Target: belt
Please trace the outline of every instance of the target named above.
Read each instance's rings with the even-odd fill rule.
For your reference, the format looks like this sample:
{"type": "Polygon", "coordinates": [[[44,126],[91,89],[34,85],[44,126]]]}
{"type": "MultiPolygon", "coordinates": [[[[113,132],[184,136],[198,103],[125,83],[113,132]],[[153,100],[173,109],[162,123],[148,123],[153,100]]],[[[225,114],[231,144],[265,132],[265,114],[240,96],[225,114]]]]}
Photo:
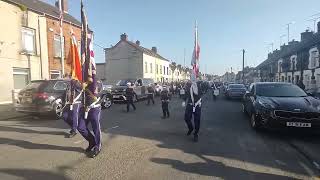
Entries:
{"type": "Polygon", "coordinates": [[[91,109],[99,107],[101,107],[101,105],[96,103],[99,102],[100,98],[99,96],[99,98],[85,109],[85,117],[83,118],[87,119],[88,113],[91,109]]]}

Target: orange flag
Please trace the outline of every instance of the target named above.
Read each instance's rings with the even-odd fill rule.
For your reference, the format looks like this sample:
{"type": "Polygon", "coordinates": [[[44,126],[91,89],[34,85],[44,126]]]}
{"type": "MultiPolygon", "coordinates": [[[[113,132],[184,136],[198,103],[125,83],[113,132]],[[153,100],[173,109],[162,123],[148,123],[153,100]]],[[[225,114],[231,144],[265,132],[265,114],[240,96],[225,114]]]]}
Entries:
{"type": "Polygon", "coordinates": [[[75,37],[73,33],[72,32],[71,45],[71,49],[70,47],[72,62],[71,72],[72,78],[77,80],[82,81],[82,70],[80,56],[78,50],[77,42],[75,37]]]}

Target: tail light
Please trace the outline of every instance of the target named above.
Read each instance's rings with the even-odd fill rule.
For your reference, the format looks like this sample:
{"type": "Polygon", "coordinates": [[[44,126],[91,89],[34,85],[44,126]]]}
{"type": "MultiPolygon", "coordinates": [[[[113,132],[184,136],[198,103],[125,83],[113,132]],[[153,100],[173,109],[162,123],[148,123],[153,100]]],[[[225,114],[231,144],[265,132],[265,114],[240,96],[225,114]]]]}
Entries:
{"type": "Polygon", "coordinates": [[[48,98],[48,94],[46,93],[35,93],[34,96],[34,98],[43,99],[47,99],[48,98]]]}

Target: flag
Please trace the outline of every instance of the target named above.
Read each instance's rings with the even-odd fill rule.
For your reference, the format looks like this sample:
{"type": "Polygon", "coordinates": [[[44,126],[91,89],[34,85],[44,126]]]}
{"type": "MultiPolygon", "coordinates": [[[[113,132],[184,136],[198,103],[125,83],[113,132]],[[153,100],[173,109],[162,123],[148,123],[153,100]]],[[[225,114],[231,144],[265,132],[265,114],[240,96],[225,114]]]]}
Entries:
{"type": "Polygon", "coordinates": [[[71,34],[72,32],[71,42],[71,46],[70,50],[72,62],[71,73],[72,78],[78,80],[78,81],[82,81],[82,64],[80,58],[80,56],[78,50],[77,41],[75,36],[72,30],[71,34]]]}
{"type": "Polygon", "coordinates": [[[83,75],[81,80],[89,85],[86,87],[84,105],[88,105],[96,101],[98,92],[96,74],[96,65],[94,60],[93,43],[93,33],[91,32],[89,33],[88,23],[87,18],[83,4],[82,0],[81,1],[81,24],[82,28],[81,35],[81,53],[82,71],[83,75]]]}
{"type": "Polygon", "coordinates": [[[191,77],[191,81],[194,82],[198,79],[199,75],[199,62],[200,48],[198,40],[198,28],[196,23],[195,28],[195,38],[193,54],[191,62],[192,70],[191,77]]]}

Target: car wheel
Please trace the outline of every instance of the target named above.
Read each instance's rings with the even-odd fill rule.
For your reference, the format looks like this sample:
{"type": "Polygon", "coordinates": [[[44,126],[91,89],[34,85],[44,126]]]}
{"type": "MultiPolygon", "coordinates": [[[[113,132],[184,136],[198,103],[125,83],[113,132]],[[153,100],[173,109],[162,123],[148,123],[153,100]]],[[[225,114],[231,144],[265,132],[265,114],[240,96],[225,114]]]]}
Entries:
{"type": "Polygon", "coordinates": [[[107,109],[111,107],[112,105],[112,101],[110,97],[106,96],[107,97],[104,97],[101,103],[102,109],[107,109]]]}
{"type": "Polygon", "coordinates": [[[54,109],[55,113],[57,119],[61,119],[62,117],[63,109],[63,105],[61,103],[57,103],[59,104],[56,104],[54,109]]]}
{"type": "Polygon", "coordinates": [[[251,126],[254,130],[259,130],[260,126],[260,125],[255,113],[252,113],[250,118],[250,122],[251,126]]]}

